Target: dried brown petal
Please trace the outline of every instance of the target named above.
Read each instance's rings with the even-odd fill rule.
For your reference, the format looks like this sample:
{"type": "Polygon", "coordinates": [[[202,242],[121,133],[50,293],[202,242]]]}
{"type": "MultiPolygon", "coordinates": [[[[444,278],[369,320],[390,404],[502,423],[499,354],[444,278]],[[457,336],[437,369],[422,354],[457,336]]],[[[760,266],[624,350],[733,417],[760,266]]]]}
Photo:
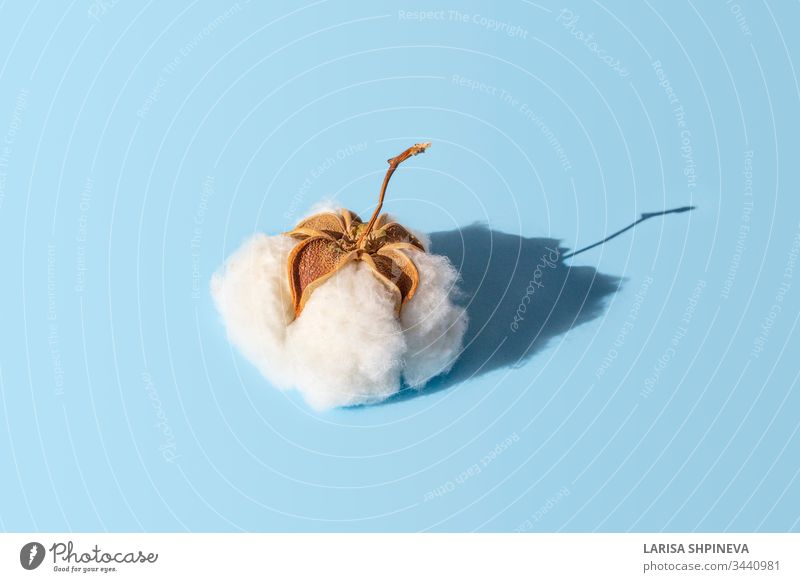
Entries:
{"type": "Polygon", "coordinates": [[[303,220],[296,225],[295,229],[288,234],[291,236],[308,236],[305,231],[312,230],[322,232],[336,239],[340,238],[346,231],[344,220],[338,214],[331,212],[323,212],[309,217],[303,220]]]}
{"type": "Polygon", "coordinates": [[[397,243],[408,243],[416,247],[420,250],[425,251],[424,247],[419,239],[412,234],[403,226],[396,222],[390,222],[376,230],[375,235],[376,240],[382,241],[382,245],[397,243]]]}
{"type": "Polygon", "coordinates": [[[311,237],[299,243],[291,252],[288,259],[288,271],[293,303],[295,314],[299,315],[314,290],[346,264],[355,257],[356,252],[345,252],[331,239],[324,237],[311,237]]]}
{"type": "Polygon", "coordinates": [[[382,249],[371,255],[373,271],[396,287],[400,295],[400,302],[398,308],[414,297],[419,281],[419,274],[412,260],[401,251],[393,249],[382,249]]]}
{"type": "Polygon", "coordinates": [[[320,237],[328,239],[333,241],[340,237],[334,237],[327,232],[305,227],[297,227],[290,232],[284,233],[288,236],[301,240],[312,237],[320,237]]]}
{"type": "Polygon", "coordinates": [[[397,242],[395,243],[391,243],[380,246],[379,251],[387,250],[415,251],[413,252],[425,252],[419,247],[420,246],[405,242],[397,242]]]}
{"type": "Polygon", "coordinates": [[[349,232],[353,225],[357,225],[362,223],[361,219],[358,215],[347,209],[342,208],[344,209],[340,209],[340,213],[342,217],[346,231],[349,232]]]}

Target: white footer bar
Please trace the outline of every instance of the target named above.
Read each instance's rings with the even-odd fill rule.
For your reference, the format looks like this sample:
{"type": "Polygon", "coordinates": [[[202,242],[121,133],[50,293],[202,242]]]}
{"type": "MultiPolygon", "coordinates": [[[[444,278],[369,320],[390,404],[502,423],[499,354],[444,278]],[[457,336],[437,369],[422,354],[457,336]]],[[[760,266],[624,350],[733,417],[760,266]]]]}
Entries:
{"type": "Polygon", "coordinates": [[[307,581],[317,576],[321,579],[380,582],[419,580],[602,580],[625,581],[719,580],[800,581],[800,534],[356,534],[25,534],[0,534],[0,580],[180,580],[199,579],[307,581]]]}

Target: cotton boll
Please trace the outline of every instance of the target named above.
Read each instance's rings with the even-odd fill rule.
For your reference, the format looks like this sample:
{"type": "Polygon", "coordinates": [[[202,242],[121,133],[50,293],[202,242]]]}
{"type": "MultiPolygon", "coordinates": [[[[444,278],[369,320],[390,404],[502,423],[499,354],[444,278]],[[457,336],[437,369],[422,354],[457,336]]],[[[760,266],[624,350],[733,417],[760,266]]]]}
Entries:
{"type": "MultiPolygon", "coordinates": [[[[353,262],[337,272],[312,293],[301,314],[295,318],[287,274],[287,258],[298,241],[282,235],[269,237],[257,234],[243,244],[212,279],[212,293],[230,339],[267,379],[281,389],[297,388],[309,405],[317,409],[372,403],[384,400],[399,391],[403,383],[419,388],[432,377],[448,371],[460,352],[466,325],[466,315],[463,309],[454,305],[450,298],[456,291],[457,272],[446,258],[417,251],[406,251],[417,267],[420,279],[415,295],[403,306],[400,317],[396,315],[393,295],[364,262],[353,262]]],[[[427,248],[428,238],[421,233],[414,233],[427,248]]]]}
{"type": "Polygon", "coordinates": [[[407,384],[413,387],[420,388],[433,377],[449,371],[461,351],[467,324],[467,316],[464,309],[452,303],[450,297],[458,292],[455,286],[458,273],[446,257],[412,251],[408,253],[417,267],[421,279],[415,296],[403,307],[400,319],[408,350],[403,375],[407,384]]]}
{"type": "Polygon", "coordinates": [[[401,327],[395,315],[393,296],[364,263],[350,263],[318,288],[311,296],[302,313],[287,329],[287,346],[294,358],[296,372],[295,383],[311,406],[318,409],[375,402],[386,398],[399,390],[401,372],[406,346],[401,327]]]}
{"type": "Polygon", "coordinates": [[[257,234],[243,244],[226,262],[223,268],[212,277],[211,288],[215,304],[225,323],[229,339],[266,377],[280,388],[285,389],[293,384],[293,371],[290,363],[284,358],[286,327],[294,318],[286,270],[287,258],[296,241],[283,235],[268,237],[262,234],[257,234]]]}

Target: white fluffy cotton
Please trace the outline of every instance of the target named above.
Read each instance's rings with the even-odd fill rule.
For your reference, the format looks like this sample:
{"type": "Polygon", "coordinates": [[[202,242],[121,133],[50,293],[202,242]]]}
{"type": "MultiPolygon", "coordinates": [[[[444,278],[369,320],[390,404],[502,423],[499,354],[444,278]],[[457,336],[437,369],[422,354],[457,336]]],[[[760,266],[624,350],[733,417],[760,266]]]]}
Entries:
{"type": "Polygon", "coordinates": [[[430,379],[449,370],[460,352],[467,322],[464,310],[451,302],[456,290],[457,273],[446,257],[409,252],[419,271],[420,284],[414,297],[403,307],[400,319],[395,316],[392,296],[362,262],[349,264],[312,293],[299,318],[293,316],[286,264],[290,250],[298,242],[283,235],[269,236],[258,234],[247,241],[226,262],[212,280],[212,293],[230,339],[267,379],[281,389],[297,388],[312,408],[319,409],[379,402],[398,392],[404,384],[419,389],[430,379]]]}

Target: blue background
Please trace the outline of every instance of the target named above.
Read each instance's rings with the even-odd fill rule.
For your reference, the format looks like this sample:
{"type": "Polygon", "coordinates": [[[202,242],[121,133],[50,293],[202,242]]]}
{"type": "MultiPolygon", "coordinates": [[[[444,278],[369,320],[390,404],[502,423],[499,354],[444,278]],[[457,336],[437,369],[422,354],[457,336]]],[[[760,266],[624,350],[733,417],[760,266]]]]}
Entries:
{"type": "Polygon", "coordinates": [[[212,531],[783,531],[800,529],[800,393],[798,152],[797,3],[507,3],[187,3],[89,2],[0,4],[0,238],[3,261],[0,361],[0,530],[212,531]],[[463,271],[473,317],[469,348],[451,376],[433,384],[427,394],[378,406],[313,413],[296,394],[276,391],[229,345],[207,289],[210,275],[251,233],[285,231],[315,201],[328,196],[368,216],[389,158],[421,139],[434,141],[431,151],[405,164],[392,181],[386,208],[413,227],[434,233],[434,251],[448,253],[463,271]],[[649,221],[544,273],[545,288],[514,334],[509,327],[546,245],[586,247],[649,212],[692,204],[698,209],[649,221]]]}

